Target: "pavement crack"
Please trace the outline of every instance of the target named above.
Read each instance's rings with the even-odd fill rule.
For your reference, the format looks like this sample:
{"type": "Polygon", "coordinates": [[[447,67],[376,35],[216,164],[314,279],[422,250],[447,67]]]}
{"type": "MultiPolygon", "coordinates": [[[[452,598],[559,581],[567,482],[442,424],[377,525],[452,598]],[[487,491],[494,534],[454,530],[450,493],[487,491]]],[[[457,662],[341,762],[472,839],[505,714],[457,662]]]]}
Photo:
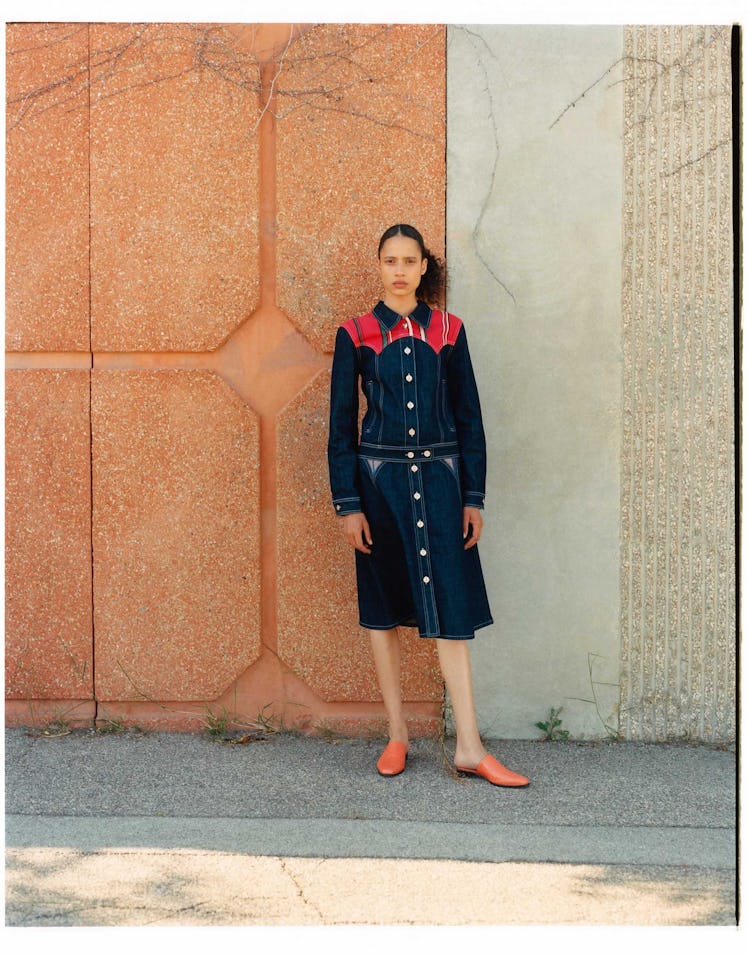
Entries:
{"type": "Polygon", "coordinates": [[[288,866],[288,861],[283,858],[279,858],[282,872],[287,875],[295,886],[297,895],[303,904],[311,909],[319,918],[321,922],[325,923],[325,918],[319,906],[307,897],[303,886],[298,878],[288,866]]]}

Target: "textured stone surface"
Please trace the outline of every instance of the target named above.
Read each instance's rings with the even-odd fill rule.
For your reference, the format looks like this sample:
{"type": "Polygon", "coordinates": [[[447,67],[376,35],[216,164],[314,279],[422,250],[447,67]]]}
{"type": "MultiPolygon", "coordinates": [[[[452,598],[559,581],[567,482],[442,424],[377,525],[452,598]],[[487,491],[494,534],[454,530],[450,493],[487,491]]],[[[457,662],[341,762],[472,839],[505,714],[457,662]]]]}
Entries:
{"type": "Polygon", "coordinates": [[[563,707],[563,726],[576,736],[604,734],[616,721],[619,644],[619,521],[621,176],[621,79],[622,29],[618,27],[506,26],[448,27],[448,208],[450,309],[465,320],[483,406],[489,458],[484,532],[480,548],[495,625],[478,633],[472,649],[480,724],[486,733],[500,737],[533,737],[551,707],[563,707]]]}
{"type": "Polygon", "coordinates": [[[204,350],[215,348],[256,307],[258,291],[258,145],[253,129],[258,114],[257,73],[253,58],[236,49],[234,37],[218,24],[91,24],[91,197],[92,337],[95,350],[204,350]]]}
{"type": "Polygon", "coordinates": [[[390,224],[406,221],[417,226],[436,255],[444,254],[445,137],[445,30],[441,25],[317,25],[290,44],[277,80],[278,304],[313,345],[332,352],[336,326],[351,315],[367,311],[380,295],[375,265],[379,236],[390,224]]]}
{"type": "Polygon", "coordinates": [[[249,408],[214,373],[195,371],[106,371],[93,371],[92,410],[94,504],[93,523],[97,696],[104,700],[212,700],[257,657],[259,642],[259,567],[258,426],[249,408]]]}
{"type": "Polygon", "coordinates": [[[622,719],[625,736],[650,740],[683,735],[707,740],[733,737],[735,730],[735,499],[734,476],[731,73],[730,26],[636,26],[625,30],[625,248],[623,286],[624,401],[622,454],[621,549],[622,719]]]}
{"type": "Polygon", "coordinates": [[[5,659],[6,695],[12,699],[38,700],[46,698],[58,701],[93,696],[92,655],[90,485],[89,372],[85,371],[6,371],[5,468],[6,499],[5,518],[5,659]]]}
{"type": "Polygon", "coordinates": [[[86,197],[88,185],[88,95],[87,25],[74,23],[19,23],[6,25],[6,313],[6,347],[10,350],[89,349],[88,211],[86,197]]]}
{"type": "MultiPolygon", "coordinates": [[[[278,425],[278,651],[281,658],[326,701],[369,701],[380,700],[367,633],[359,628],[353,550],[343,542],[337,518],[332,508],[327,477],[326,449],[329,408],[329,374],[323,373],[283,412],[278,425]]],[[[403,699],[410,701],[440,701],[442,690],[433,641],[420,640],[414,628],[400,630],[403,647],[403,699]]]]}
{"type": "MultiPolygon", "coordinates": [[[[416,221],[437,253],[444,248],[444,27],[433,26],[134,23],[11,26],[10,100],[34,82],[40,96],[10,104],[24,115],[10,132],[9,219],[10,366],[20,369],[93,369],[93,475],[77,485],[77,506],[90,515],[93,486],[96,695],[101,714],[176,727],[203,721],[206,701],[245,720],[270,705],[279,720],[368,732],[383,722],[368,643],[358,631],[351,556],[346,554],[350,643],[342,657],[338,643],[340,605],[310,588],[308,566],[336,555],[325,465],[327,387],[314,391],[313,458],[305,457],[307,383],[328,364],[334,329],[349,311],[367,309],[378,295],[374,258],[378,233],[394,220],[416,221]],[[318,530],[299,548],[299,520],[318,530]],[[335,234],[331,255],[321,255],[318,237],[335,234]],[[298,503],[311,480],[315,499],[298,503]],[[275,658],[277,647],[289,650],[289,663],[275,658]],[[311,639],[305,617],[322,628],[311,639]]],[[[433,730],[442,706],[432,647],[414,641],[404,681],[413,731],[433,730]]],[[[13,633],[14,668],[35,667],[44,650],[18,651],[13,633]]],[[[81,692],[59,680],[46,710],[81,692]]],[[[91,580],[90,541],[85,574],[91,580]]]]}

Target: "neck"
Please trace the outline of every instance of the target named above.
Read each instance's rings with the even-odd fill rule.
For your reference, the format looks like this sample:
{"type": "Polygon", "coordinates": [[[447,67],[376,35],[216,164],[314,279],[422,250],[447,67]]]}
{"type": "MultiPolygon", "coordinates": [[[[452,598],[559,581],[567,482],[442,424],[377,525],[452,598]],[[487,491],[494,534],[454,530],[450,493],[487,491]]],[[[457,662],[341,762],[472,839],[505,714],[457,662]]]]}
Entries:
{"type": "Polygon", "coordinates": [[[407,297],[393,296],[386,294],[383,300],[386,306],[399,314],[403,316],[411,314],[415,309],[417,305],[417,297],[414,295],[407,297]]]}

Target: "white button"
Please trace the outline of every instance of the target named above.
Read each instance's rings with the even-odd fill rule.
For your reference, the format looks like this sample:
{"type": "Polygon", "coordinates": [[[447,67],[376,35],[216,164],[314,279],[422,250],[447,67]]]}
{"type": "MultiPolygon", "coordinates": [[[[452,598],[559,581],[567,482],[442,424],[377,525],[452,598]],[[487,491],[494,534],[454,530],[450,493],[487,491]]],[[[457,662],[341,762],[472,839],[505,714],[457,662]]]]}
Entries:
{"type": "Polygon", "coordinates": [[[407,457],[412,459],[413,458],[415,453],[413,452],[408,452],[407,455],[407,457]]]}
{"type": "Polygon", "coordinates": [[[339,503],[337,506],[336,504],[336,509],[339,510],[341,509],[341,505],[339,503]]]}
{"type": "Polygon", "coordinates": [[[411,437],[416,435],[415,429],[411,428],[408,433],[411,437]]]}
{"type": "Polygon", "coordinates": [[[421,549],[420,551],[420,555],[422,556],[426,556],[427,554],[427,553],[426,549],[421,549]]]}
{"type": "Polygon", "coordinates": [[[411,354],[411,350],[409,346],[404,349],[404,353],[407,355],[411,354]]]}
{"type": "Polygon", "coordinates": [[[419,528],[423,528],[424,527],[424,523],[423,521],[419,519],[417,522],[417,525],[419,528]]]}
{"type": "Polygon", "coordinates": [[[413,409],[414,407],[414,403],[411,401],[410,400],[407,404],[407,406],[409,409],[413,409]]]}
{"type": "Polygon", "coordinates": [[[423,581],[426,585],[427,584],[430,582],[430,578],[428,576],[424,576],[423,581]]]}
{"type": "Polygon", "coordinates": [[[417,472],[418,470],[418,466],[415,465],[415,464],[411,466],[412,473],[413,472],[417,472]]]}
{"type": "Polygon", "coordinates": [[[414,497],[415,500],[420,500],[421,496],[419,492],[416,492],[413,497],[414,497]]]}
{"type": "Polygon", "coordinates": [[[431,452],[428,450],[427,450],[423,452],[424,457],[428,457],[427,458],[431,456],[431,452]]]}
{"type": "Polygon", "coordinates": [[[407,321],[404,320],[402,324],[404,328],[407,328],[407,321]]]}
{"type": "Polygon", "coordinates": [[[409,373],[408,373],[405,378],[406,378],[406,381],[410,382],[413,380],[413,376],[409,373]]]}

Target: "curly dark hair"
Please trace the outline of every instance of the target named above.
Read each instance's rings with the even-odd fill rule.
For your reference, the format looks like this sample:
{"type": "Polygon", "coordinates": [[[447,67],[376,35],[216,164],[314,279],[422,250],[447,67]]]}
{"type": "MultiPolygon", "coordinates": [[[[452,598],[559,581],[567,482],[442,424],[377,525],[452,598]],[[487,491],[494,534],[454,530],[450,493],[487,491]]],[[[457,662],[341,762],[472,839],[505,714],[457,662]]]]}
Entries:
{"type": "Polygon", "coordinates": [[[444,290],[445,280],[444,264],[427,249],[421,234],[416,228],[408,224],[397,224],[390,227],[385,231],[380,239],[378,249],[378,256],[386,241],[396,235],[401,235],[415,240],[419,245],[422,257],[427,259],[427,268],[416,291],[417,295],[429,304],[435,305],[440,302],[444,290]]]}

